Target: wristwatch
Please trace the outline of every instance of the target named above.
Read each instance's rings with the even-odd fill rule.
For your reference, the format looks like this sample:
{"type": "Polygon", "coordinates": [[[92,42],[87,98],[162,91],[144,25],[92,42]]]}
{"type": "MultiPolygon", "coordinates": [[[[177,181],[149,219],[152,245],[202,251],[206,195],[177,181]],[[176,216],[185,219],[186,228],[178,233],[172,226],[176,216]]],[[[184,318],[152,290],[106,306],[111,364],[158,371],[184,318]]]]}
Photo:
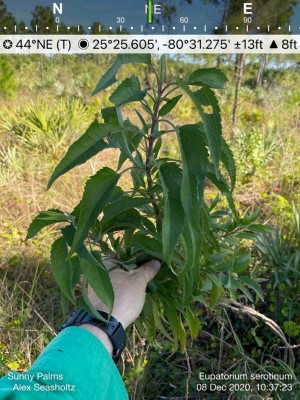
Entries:
{"type": "Polygon", "coordinates": [[[79,326],[86,323],[95,326],[99,328],[107,334],[112,344],[113,350],[113,355],[112,357],[115,363],[117,362],[121,354],[125,347],[126,339],[126,334],[124,329],[121,323],[116,320],[113,316],[110,316],[105,312],[97,310],[97,311],[107,322],[97,319],[84,310],[81,309],[70,314],[70,315],[61,327],[59,327],[59,332],[68,327],[75,326],[79,326]]]}

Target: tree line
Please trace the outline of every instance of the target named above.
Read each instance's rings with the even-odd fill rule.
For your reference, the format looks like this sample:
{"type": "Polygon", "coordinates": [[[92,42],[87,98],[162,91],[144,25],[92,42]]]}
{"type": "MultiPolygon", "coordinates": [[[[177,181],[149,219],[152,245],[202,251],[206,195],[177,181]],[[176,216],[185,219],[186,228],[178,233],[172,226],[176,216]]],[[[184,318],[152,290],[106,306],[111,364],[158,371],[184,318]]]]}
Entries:
{"type": "MultiPolygon", "coordinates": [[[[81,24],[77,25],[67,25],[63,22],[59,23],[59,31],[57,31],[57,25],[54,14],[49,6],[43,6],[37,5],[31,13],[32,17],[29,26],[22,20],[18,22],[12,13],[8,9],[3,0],[0,0],[0,14],[1,28],[6,27],[6,31],[10,33],[14,31],[16,26],[16,33],[23,34],[30,34],[34,33],[45,34],[71,34],[86,33],[84,28],[81,24]],[[36,31],[36,26],[38,27],[38,31],[36,31]]],[[[99,25],[101,25],[101,34],[120,33],[117,31],[113,32],[105,28],[105,26],[99,20],[92,23],[89,33],[95,34],[99,34],[99,25]]]]}

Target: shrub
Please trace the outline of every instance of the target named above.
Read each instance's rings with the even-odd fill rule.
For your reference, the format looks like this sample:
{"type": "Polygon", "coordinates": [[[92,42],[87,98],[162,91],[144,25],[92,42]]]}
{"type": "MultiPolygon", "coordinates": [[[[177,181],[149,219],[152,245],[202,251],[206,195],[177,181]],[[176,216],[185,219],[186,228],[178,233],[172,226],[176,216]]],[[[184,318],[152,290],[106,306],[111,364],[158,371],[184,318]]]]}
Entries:
{"type": "Polygon", "coordinates": [[[186,347],[186,331],[196,338],[200,326],[195,303],[200,301],[210,309],[215,307],[220,298],[232,297],[236,299],[240,290],[253,302],[252,295],[248,288],[253,289],[262,299],[263,295],[258,284],[244,274],[249,264],[250,253],[240,253],[240,240],[254,240],[256,232],[264,231],[263,227],[253,223],[259,213],[241,219],[236,211],[232,195],[236,176],[234,158],[222,134],[220,109],[213,89],[222,89],[227,80],[222,72],[214,68],[195,70],[187,80],[178,77],[175,82],[167,83],[166,59],[162,56],[157,67],[152,63],[150,55],[120,55],[100,80],[94,92],[99,93],[116,82],[116,75],[123,64],[134,63],[146,64],[151,72],[148,88],[142,89],[138,78],[134,75],[123,80],[109,97],[113,105],[102,110],[103,124],[95,119],[83,136],[72,144],[50,178],[48,189],[61,176],[76,166],[85,162],[106,148],[119,149],[119,160],[117,172],[105,166],[87,181],[81,201],[72,212],[53,210],[40,212],[29,228],[27,240],[37,234],[44,226],[59,222],[67,225],[61,229],[61,236],[52,244],[51,259],[53,273],[62,292],[63,310],[67,309],[68,303],[79,303],[92,314],[99,317],[88,299],[86,287],[88,283],[111,311],[115,295],[105,265],[106,260],[113,261],[117,267],[130,270],[151,258],[159,259],[163,264],[157,279],[150,284],[143,312],[143,323],[137,324],[142,333],[153,341],[156,328],[171,341],[171,333],[175,349],[180,341],[182,350],[186,347]],[[167,117],[180,101],[184,93],[191,99],[202,122],[176,126],[167,117]],[[166,133],[173,133],[177,139],[181,156],[180,160],[161,156],[160,149],[166,133]],[[141,107],[136,110],[139,127],[123,117],[122,106],[135,101],[141,107]],[[226,209],[218,209],[218,195],[209,203],[204,189],[208,185],[220,191],[229,204],[226,209]],[[130,173],[133,187],[125,192],[118,184],[121,177],[130,173]],[[83,276],[80,299],[75,298],[74,289],[81,274],[83,276]],[[220,173],[219,164],[224,166],[228,179],[220,173]],[[174,90],[181,93],[171,98],[174,90]]]}
{"type": "Polygon", "coordinates": [[[14,70],[10,65],[6,58],[5,57],[1,57],[0,64],[0,96],[6,98],[12,97],[16,92],[17,88],[17,86],[14,74],[14,70]]]}
{"type": "Polygon", "coordinates": [[[55,156],[61,154],[62,145],[68,143],[78,137],[81,132],[85,130],[93,114],[93,110],[77,99],[71,100],[60,99],[59,101],[51,102],[42,101],[36,104],[30,102],[24,106],[22,105],[16,110],[12,110],[7,107],[2,109],[0,113],[0,126],[2,130],[11,134],[15,135],[15,139],[27,148],[40,150],[51,154],[55,156]]]}

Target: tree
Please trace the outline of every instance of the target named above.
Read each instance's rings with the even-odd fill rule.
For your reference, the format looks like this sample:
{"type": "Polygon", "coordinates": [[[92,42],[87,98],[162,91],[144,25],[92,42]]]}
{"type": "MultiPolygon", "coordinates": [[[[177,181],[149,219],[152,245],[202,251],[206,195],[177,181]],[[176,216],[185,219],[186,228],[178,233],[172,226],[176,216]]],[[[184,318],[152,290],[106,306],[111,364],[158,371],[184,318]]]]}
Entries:
{"type": "Polygon", "coordinates": [[[61,34],[76,34],[81,33],[81,34],[85,33],[84,29],[82,25],[81,26],[80,24],[78,29],[78,25],[74,26],[69,26],[69,28],[66,24],[62,23],[59,25],[59,29],[58,33],[61,34]]]}
{"type": "MultiPolygon", "coordinates": [[[[248,25],[250,33],[278,33],[278,27],[283,28],[289,26],[294,11],[293,7],[297,4],[297,0],[284,0],[286,1],[278,0],[257,0],[252,3],[252,23],[248,25]],[[272,22],[270,25],[270,16],[272,16],[271,20],[272,22]]],[[[230,0],[229,3],[227,17],[225,21],[228,26],[228,31],[235,32],[235,27],[239,26],[243,23],[244,13],[244,3],[239,0],[230,0]]],[[[218,3],[226,3],[226,0],[217,0],[218,3]]],[[[216,3],[216,0],[211,0],[215,3],[216,3]]]]}
{"type": "Polygon", "coordinates": [[[239,106],[238,102],[239,98],[239,92],[241,87],[244,70],[245,58],[245,53],[241,54],[237,54],[236,56],[235,75],[236,79],[235,92],[233,110],[232,120],[233,128],[236,126],[238,110],[239,106]]]}
{"type": "Polygon", "coordinates": [[[26,25],[24,21],[20,21],[17,25],[17,32],[20,34],[28,34],[31,32],[28,29],[24,29],[26,28],[26,25]]]}
{"type": "Polygon", "coordinates": [[[84,28],[80,23],[79,25],[73,26],[71,26],[69,32],[72,34],[77,34],[79,33],[84,34],[85,32],[84,28]]]}
{"type": "Polygon", "coordinates": [[[52,34],[56,33],[57,29],[57,26],[54,15],[51,10],[50,7],[36,6],[34,11],[32,13],[31,27],[33,32],[36,32],[36,26],[37,28],[37,32],[40,34],[52,34]]]}
{"type": "Polygon", "coordinates": [[[262,85],[264,72],[266,68],[268,60],[268,54],[266,53],[267,54],[262,54],[260,60],[259,65],[258,72],[256,80],[256,87],[258,87],[262,85]]]}
{"type": "Polygon", "coordinates": [[[14,29],[15,24],[16,26],[16,21],[12,13],[10,13],[7,9],[7,7],[3,0],[0,0],[0,19],[2,27],[6,27],[8,32],[12,32],[14,29]]]}
{"type": "MultiPolygon", "coordinates": [[[[251,33],[263,33],[274,32],[278,33],[278,27],[285,28],[290,22],[294,11],[293,7],[297,4],[297,0],[268,0],[258,0],[252,3],[252,23],[248,25],[248,31],[251,33]],[[270,15],[272,15],[272,24],[270,27],[270,15]]],[[[222,26],[218,33],[224,33],[224,26],[227,25],[227,33],[236,33],[236,26],[244,25],[243,19],[244,17],[244,3],[239,0],[203,0],[204,2],[219,6],[222,11],[222,26]]],[[[243,77],[245,59],[245,55],[241,55],[237,54],[235,72],[236,82],[232,121],[233,121],[233,128],[235,127],[237,120],[239,92],[243,77]]],[[[267,56],[263,54],[261,57],[256,83],[260,85],[262,81],[265,67],[266,68],[267,62],[267,56]]]]}
{"type": "Polygon", "coordinates": [[[165,0],[158,3],[159,4],[160,4],[162,8],[162,12],[161,17],[157,17],[155,22],[159,24],[163,23],[164,24],[165,24],[167,29],[166,29],[168,33],[170,32],[172,24],[174,23],[175,19],[180,12],[181,12],[185,5],[190,4],[192,4],[192,0],[165,0]]]}
{"type": "Polygon", "coordinates": [[[92,34],[107,34],[108,32],[106,28],[104,27],[104,23],[103,25],[100,21],[97,21],[93,22],[93,23],[91,27],[92,28],[91,31],[92,34]],[[101,31],[99,31],[99,26],[101,26],[101,31]]]}

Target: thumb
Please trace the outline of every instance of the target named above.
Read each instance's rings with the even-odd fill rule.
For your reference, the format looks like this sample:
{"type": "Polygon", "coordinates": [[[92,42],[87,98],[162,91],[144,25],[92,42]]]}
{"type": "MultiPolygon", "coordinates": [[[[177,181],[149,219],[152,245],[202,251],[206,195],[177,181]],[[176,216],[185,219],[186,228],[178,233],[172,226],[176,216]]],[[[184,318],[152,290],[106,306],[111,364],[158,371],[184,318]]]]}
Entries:
{"type": "Polygon", "coordinates": [[[153,260],[144,264],[139,268],[136,271],[136,273],[140,276],[142,276],[145,280],[146,285],[155,277],[160,269],[161,265],[159,261],[155,260],[153,260]]]}

